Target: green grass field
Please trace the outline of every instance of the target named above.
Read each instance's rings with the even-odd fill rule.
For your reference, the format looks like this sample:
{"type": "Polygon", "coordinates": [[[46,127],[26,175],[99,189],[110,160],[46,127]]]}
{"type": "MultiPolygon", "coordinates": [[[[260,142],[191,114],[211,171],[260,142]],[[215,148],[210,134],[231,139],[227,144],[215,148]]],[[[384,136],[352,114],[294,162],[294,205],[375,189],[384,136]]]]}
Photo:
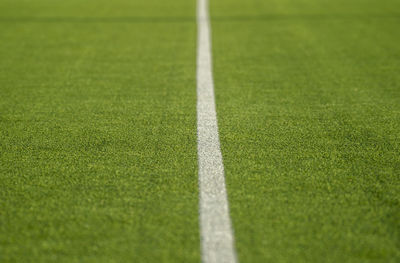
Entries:
{"type": "Polygon", "coordinates": [[[315,0],[292,1],[221,0],[212,2],[215,76],[218,112],[229,196],[239,258],[244,262],[400,262],[400,33],[400,16],[392,13],[400,8],[400,1],[334,1],[334,4],[315,0]]]}
{"type": "MultiPolygon", "coordinates": [[[[0,262],[200,262],[200,252],[196,133],[196,0],[67,0],[1,0],[0,8],[0,262]]],[[[396,0],[295,0],[210,0],[215,88],[218,118],[231,216],[239,262],[400,262],[400,2],[396,0]]]]}
{"type": "Polygon", "coordinates": [[[172,262],[178,259],[182,262],[199,262],[198,200],[197,191],[195,64],[196,27],[194,18],[185,18],[195,13],[195,4],[184,0],[166,4],[161,1],[57,1],[1,1],[0,83],[1,91],[0,111],[1,119],[0,262],[172,262]]]}

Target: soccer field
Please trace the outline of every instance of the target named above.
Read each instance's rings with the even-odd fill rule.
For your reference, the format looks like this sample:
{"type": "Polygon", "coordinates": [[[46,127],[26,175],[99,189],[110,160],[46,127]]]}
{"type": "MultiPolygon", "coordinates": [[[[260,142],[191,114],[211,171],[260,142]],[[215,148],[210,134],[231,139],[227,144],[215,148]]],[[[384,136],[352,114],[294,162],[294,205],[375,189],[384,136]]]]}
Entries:
{"type": "MultiPolygon", "coordinates": [[[[199,153],[198,92],[198,28],[204,19],[196,19],[197,0],[16,0],[0,0],[0,262],[224,262],[206,260],[208,250],[219,250],[204,243],[207,237],[199,215],[204,213],[199,192],[213,189],[199,189],[199,153]]],[[[209,0],[212,66],[219,136],[229,208],[228,219],[233,237],[233,255],[240,262],[400,262],[400,0],[209,0]]],[[[204,147],[219,150],[218,135],[204,147]]],[[[211,168],[218,165],[211,157],[206,162],[211,168]]],[[[217,227],[214,232],[225,238],[226,233],[217,227]]],[[[219,199],[211,200],[214,210],[219,207],[219,199]]]]}

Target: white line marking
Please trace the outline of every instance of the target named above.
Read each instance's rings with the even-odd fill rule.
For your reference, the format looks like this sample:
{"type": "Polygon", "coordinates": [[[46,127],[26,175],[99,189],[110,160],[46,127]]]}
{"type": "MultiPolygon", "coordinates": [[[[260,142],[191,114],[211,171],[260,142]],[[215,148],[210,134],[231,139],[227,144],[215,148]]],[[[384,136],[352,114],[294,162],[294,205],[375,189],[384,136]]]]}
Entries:
{"type": "Polygon", "coordinates": [[[197,125],[198,147],[199,178],[200,198],[200,225],[201,239],[202,261],[205,263],[232,263],[237,262],[234,246],[234,241],[229,214],[229,210],[224,175],[224,170],[218,132],[217,117],[216,115],[212,69],[210,26],[208,12],[208,0],[198,0],[197,13],[198,35],[197,72],[197,125]]]}

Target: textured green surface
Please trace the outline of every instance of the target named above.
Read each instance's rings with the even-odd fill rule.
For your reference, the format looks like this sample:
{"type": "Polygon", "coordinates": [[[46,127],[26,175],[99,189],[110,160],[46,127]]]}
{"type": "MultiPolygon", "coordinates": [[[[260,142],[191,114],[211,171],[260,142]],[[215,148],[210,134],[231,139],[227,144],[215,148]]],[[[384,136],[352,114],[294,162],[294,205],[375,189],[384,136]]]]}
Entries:
{"type": "MultiPolygon", "coordinates": [[[[66,1],[44,0],[1,0],[0,9],[0,262],[199,262],[198,200],[196,159],[195,84],[195,48],[196,42],[195,1],[177,0],[72,0],[66,1]]],[[[400,262],[400,113],[400,2],[393,0],[324,0],[211,0],[214,65],[218,113],[230,205],[239,259],[244,262],[400,262]]]]}
{"type": "Polygon", "coordinates": [[[0,262],[199,262],[195,102],[195,48],[196,42],[195,1],[178,0],[92,1],[9,1],[1,0],[0,5],[0,216],[0,262]]]}
{"type": "Polygon", "coordinates": [[[216,82],[217,105],[229,198],[239,258],[243,262],[400,262],[400,102],[400,2],[393,0],[378,1],[256,0],[213,0],[211,4],[213,35],[214,74],[216,82]]]}

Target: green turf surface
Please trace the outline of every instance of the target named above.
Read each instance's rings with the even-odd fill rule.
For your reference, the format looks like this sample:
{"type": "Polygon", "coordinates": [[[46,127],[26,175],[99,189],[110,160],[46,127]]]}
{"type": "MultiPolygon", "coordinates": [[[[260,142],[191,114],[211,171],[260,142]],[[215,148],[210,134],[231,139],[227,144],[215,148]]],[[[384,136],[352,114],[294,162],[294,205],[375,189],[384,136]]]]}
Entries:
{"type": "MultiPolygon", "coordinates": [[[[0,262],[199,262],[198,204],[196,149],[195,47],[196,43],[195,1],[173,0],[81,0],[58,1],[50,0],[1,0],[0,8],[0,262]]],[[[229,198],[239,259],[244,262],[400,262],[400,115],[400,2],[393,0],[342,0],[334,1],[300,0],[211,0],[214,70],[216,84],[217,105],[229,198]]]]}
{"type": "Polygon", "coordinates": [[[213,39],[214,73],[216,85],[217,107],[229,198],[239,259],[243,262],[400,262],[400,33],[400,2],[395,0],[348,1],[286,0],[213,0],[211,4],[213,39]]]}
{"type": "Polygon", "coordinates": [[[22,1],[1,0],[0,5],[0,206],[0,262],[199,262],[198,203],[196,143],[195,51],[196,41],[195,1],[175,0],[52,1],[48,0],[22,1]]]}

